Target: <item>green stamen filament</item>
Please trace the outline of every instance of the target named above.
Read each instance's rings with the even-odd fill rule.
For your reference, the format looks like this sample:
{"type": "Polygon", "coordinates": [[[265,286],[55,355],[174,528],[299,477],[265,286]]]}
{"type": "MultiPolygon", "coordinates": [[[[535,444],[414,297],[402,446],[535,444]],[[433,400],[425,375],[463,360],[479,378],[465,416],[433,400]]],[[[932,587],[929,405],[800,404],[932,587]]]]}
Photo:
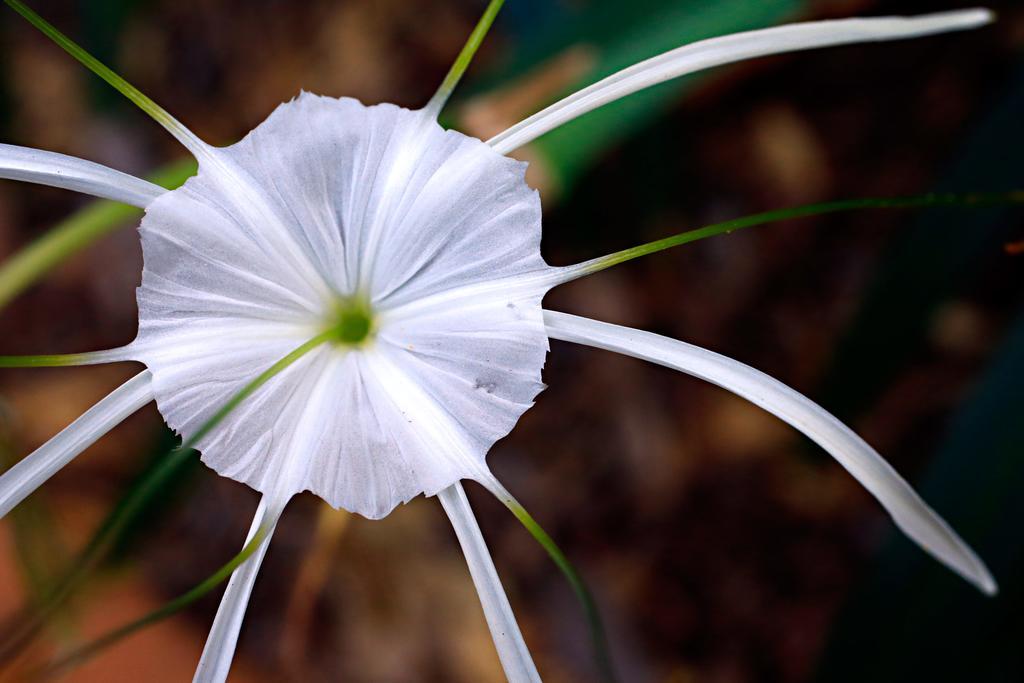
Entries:
{"type": "MultiPolygon", "coordinates": [[[[86,353],[74,354],[33,355],[19,356],[0,356],[0,368],[33,367],[64,367],[90,364],[90,358],[92,354],[86,353]]],[[[95,360],[96,363],[106,362],[103,360],[95,360]]]]}
{"type": "Polygon", "coordinates": [[[792,207],[755,214],[714,224],[627,249],[565,268],[566,277],[562,282],[589,275],[630,260],[709,237],[730,233],[736,230],[781,221],[849,211],[879,209],[904,209],[938,207],[955,207],[978,208],[1024,204],[1024,190],[1004,193],[933,194],[908,197],[851,199],[792,207]]]}
{"type": "Polygon", "coordinates": [[[583,578],[552,538],[517,500],[506,490],[498,484],[492,491],[545,551],[567,580],[583,610],[590,629],[590,637],[595,656],[596,664],[605,683],[614,683],[617,679],[609,651],[606,633],[599,611],[590,591],[583,578]]]}
{"type": "Polygon", "coordinates": [[[252,556],[269,535],[272,526],[267,525],[260,527],[252,538],[241,551],[211,575],[185,593],[138,619],[108,632],[96,639],[64,655],[43,669],[42,675],[54,675],[71,667],[82,663],[114,643],[148,626],[168,618],[201,598],[229,578],[234,571],[252,556]]]}
{"type": "Polygon", "coordinates": [[[208,434],[236,408],[266,383],[311,351],[334,338],[334,332],[329,330],[307,341],[273,364],[240,390],[189,438],[178,447],[170,451],[154,469],[119,502],[103,522],[65,574],[53,587],[46,598],[32,611],[27,610],[14,621],[19,625],[0,645],[0,662],[8,660],[29,643],[38,634],[49,618],[70,596],[76,587],[82,583],[116,544],[121,536],[141,515],[166,482],[179,472],[200,440],[208,434]]]}
{"type": "Polygon", "coordinates": [[[491,0],[485,11],[435,94],[423,110],[435,117],[439,114],[441,110],[470,64],[474,56],[497,16],[505,0],[491,0]]]}
{"type": "Polygon", "coordinates": [[[204,147],[204,143],[197,138],[172,116],[148,97],[90,54],[19,0],[5,0],[5,3],[74,58],[121,93],[156,121],[193,153],[204,147]]]}
{"type": "Polygon", "coordinates": [[[196,159],[214,165],[220,172],[235,176],[234,171],[210,147],[187,128],[152,100],[86,51],[19,0],[4,0],[4,2],[74,58],[121,93],[146,113],[178,140],[196,159]]]}

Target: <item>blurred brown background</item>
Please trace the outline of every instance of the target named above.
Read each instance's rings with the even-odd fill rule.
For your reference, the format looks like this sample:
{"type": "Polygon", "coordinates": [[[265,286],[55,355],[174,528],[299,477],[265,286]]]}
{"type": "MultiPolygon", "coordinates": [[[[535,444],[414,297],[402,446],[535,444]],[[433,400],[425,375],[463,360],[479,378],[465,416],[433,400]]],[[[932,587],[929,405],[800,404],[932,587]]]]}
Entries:
{"type": "MultiPolygon", "coordinates": [[[[725,683],[857,679],[850,652],[874,681],[909,667],[911,680],[1022,680],[1021,655],[1000,644],[1021,636],[1020,535],[987,525],[987,519],[1012,519],[1020,439],[990,449],[970,416],[1003,414],[976,406],[980,395],[1011,415],[1002,426],[1019,435],[1017,382],[985,395],[989,375],[1013,379],[999,363],[1023,349],[1014,332],[1021,309],[1022,212],[949,211],[866,212],[763,227],[672,250],[567,286],[549,295],[547,306],[668,334],[738,358],[807,393],[844,418],[914,482],[926,481],[926,496],[992,563],[1005,592],[994,605],[919,558],[875,504],[841,468],[773,417],[713,386],[636,361],[554,342],[546,370],[547,391],[488,459],[499,476],[562,546],[588,579],[604,614],[622,681],[725,683]],[[1005,499],[962,473],[976,471],[1001,478],[1005,499]],[[921,637],[891,650],[878,643],[886,632],[921,637]],[[951,648],[928,635],[926,627],[941,629],[951,648]],[[937,667],[925,675],[915,657],[937,667]]],[[[937,189],[998,190],[1024,187],[1024,7],[1006,0],[997,26],[971,33],[757,60],[672,86],[524,150],[547,209],[544,254],[552,264],[566,264],[719,220],[772,208],[837,198],[910,194],[937,189]]],[[[210,142],[233,142],[300,90],[419,107],[432,93],[484,6],[468,0],[177,0],[37,1],[32,6],[210,142]]],[[[288,508],[250,603],[232,681],[497,681],[502,676],[463,560],[437,501],[419,499],[377,523],[333,511],[308,496],[288,508]]],[[[615,63],[640,59],[687,40],[798,18],[919,12],[963,6],[954,2],[891,2],[510,0],[448,113],[448,124],[485,138],[615,63]]],[[[254,493],[197,465],[26,656],[32,662],[123,623],[191,587],[237,552],[256,505],[254,493]]],[[[2,141],[72,154],[140,175],[184,156],[171,137],[5,8],[0,93],[2,141]]],[[[92,448],[34,496],[28,550],[5,519],[0,537],[0,612],[12,615],[87,537],[120,492],[169,440],[152,405],[92,448]]],[[[69,352],[114,347],[133,339],[141,253],[130,225],[70,260],[2,311],[3,353],[69,352]]],[[[547,682],[594,679],[583,618],[560,574],[505,509],[471,484],[470,494],[528,643],[547,682]]],[[[27,454],[137,369],[118,367],[3,371],[0,402],[12,454],[27,454]]],[[[193,608],[110,649],[64,678],[69,681],[180,681],[190,679],[219,598],[218,590],[193,608]]],[[[0,183],[0,252],[8,256],[89,201],[62,190],[0,183]]]]}

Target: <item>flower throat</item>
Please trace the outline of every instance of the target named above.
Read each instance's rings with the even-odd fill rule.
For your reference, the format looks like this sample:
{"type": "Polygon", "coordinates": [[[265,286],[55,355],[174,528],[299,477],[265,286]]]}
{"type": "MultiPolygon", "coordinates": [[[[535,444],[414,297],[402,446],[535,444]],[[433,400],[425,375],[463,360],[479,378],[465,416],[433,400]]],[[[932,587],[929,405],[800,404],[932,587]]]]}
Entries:
{"type": "Polygon", "coordinates": [[[361,299],[347,298],[338,301],[334,308],[333,315],[330,321],[328,330],[333,333],[331,339],[335,344],[347,346],[358,346],[363,344],[371,338],[373,330],[373,314],[367,302],[361,299]]]}

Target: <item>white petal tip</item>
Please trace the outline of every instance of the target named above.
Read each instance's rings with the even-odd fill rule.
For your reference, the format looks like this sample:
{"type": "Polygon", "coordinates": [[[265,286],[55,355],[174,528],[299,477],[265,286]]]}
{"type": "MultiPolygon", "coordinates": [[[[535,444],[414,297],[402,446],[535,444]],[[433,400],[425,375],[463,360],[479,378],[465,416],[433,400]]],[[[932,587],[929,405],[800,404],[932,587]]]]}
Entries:
{"type": "Polygon", "coordinates": [[[938,552],[934,549],[930,550],[938,559],[949,567],[964,579],[988,597],[994,597],[999,591],[997,583],[985,564],[966,544],[954,535],[958,546],[953,557],[942,552],[938,552]]]}
{"type": "Polygon", "coordinates": [[[986,597],[996,597],[999,592],[999,588],[994,578],[990,575],[988,571],[983,568],[984,572],[983,574],[973,579],[972,582],[986,597]]]}
{"type": "Polygon", "coordinates": [[[939,15],[948,18],[951,27],[954,26],[966,29],[978,27],[990,24],[996,21],[997,17],[995,12],[987,8],[973,8],[950,12],[939,15]]]}
{"type": "Polygon", "coordinates": [[[957,555],[952,557],[939,553],[935,553],[935,557],[945,564],[958,575],[973,586],[987,597],[995,597],[999,591],[997,583],[985,564],[969,547],[963,545],[958,550],[957,555]]]}
{"type": "Polygon", "coordinates": [[[898,528],[935,559],[987,596],[994,596],[998,591],[997,583],[980,557],[951,529],[947,523],[922,501],[908,488],[909,494],[900,503],[913,511],[909,514],[894,514],[893,518],[898,528]]]}
{"type": "MultiPolygon", "coordinates": [[[[918,37],[974,29],[993,23],[997,18],[994,12],[986,8],[972,8],[967,9],[910,16],[878,17],[866,19],[866,27],[878,29],[877,40],[888,40],[918,37]]],[[[841,25],[844,21],[855,22],[859,20],[839,20],[835,22],[841,25]]]]}

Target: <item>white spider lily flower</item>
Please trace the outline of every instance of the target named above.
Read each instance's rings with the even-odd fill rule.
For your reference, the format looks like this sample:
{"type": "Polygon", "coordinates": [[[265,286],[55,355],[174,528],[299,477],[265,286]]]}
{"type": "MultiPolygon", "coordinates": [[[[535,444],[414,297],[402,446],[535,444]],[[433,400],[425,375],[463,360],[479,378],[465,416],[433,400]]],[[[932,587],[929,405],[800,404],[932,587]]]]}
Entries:
{"type": "Polygon", "coordinates": [[[548,348],[539,299],[558,273],[540,258],[540,198],[523,180],[525,164],[497,154],[481,141],[442,128],[419,113],[384,104],[368,108],[353,100],[303,95],[280,108],[236,146],[207,151],[220,165],[201,163],[199,175],[150,204],[140,227],[145,266],[138,294],[139,334],[129,351],[151,370],[157,405],[172,429],[189,436],[251,379],[253,368],[265,368],[310,338],[331,329],[334,337],[270,381],[272,385],[228,416],[222,426],[198,444],[206,464],[266,494],[289,496],[307,489],[334,505],[376,519],[418,494],[433,495],[458,480],[485,478],[484,455],[493,443],[508,433],[542,387],[540,373],[548,348]]]}
{"type": "MultiPolygon", "coordinates": [[[[53,185],[145,207],[140,229],[144,258],[137,339],[124,349],[63,357],[51,365],[136,360],[148,368],[0,478],[0,514],[8,510],[128,414],[154,398],[166,422],[186,439],[196,438],[204,462],[220,474],[245,483],[264,494],[249,536],[273,527],[291,496],[307,489],[337,507],[378,519],[417,495],[439,496],[462,545],[506,674],[512,682],[539,680],[461,486],[461,479],[478,481],[507,503],[512,499],[490,473],[485,458],[492,445],[510,431],[540,391],[549,337],[590,345],[650,360],[715,382],[774,413],[819,443],[875,495],[904,531],[931,554],[989,594],[997,588],[981,561],[878,454],[822,408],[751,368],[701,349],[643,332],[542,310],[542,298],[549,288],[606,267],[600,260],[566,268],[551,267],[540,257],[541,205],[524,180],[525,165],[504,154],[592,109],[669,78],[750,57],[853,42],[897,39],[982,26],[993,18],[983,9],[916,17],[824,21],[749,32],[688,45],[624,70],[551,106],[485,143],[439,126],[435,118],[462,70],[449,79],[425,109],[417,111],[303,93],[286,103],[235,146],[211,147],[14,0],[8,2],[157,119],[198,158],[199,173],[174,192],[94,164],[46,152],[0,145],[0,176],[53,185]],[[259,373],[287,356],[293,359],[207,433],[202,428],[259,373]]],[[[195,678],[217,682],[226,678],[251,590],[268,543],[264,542],[228,583],[195,678]]]]}

